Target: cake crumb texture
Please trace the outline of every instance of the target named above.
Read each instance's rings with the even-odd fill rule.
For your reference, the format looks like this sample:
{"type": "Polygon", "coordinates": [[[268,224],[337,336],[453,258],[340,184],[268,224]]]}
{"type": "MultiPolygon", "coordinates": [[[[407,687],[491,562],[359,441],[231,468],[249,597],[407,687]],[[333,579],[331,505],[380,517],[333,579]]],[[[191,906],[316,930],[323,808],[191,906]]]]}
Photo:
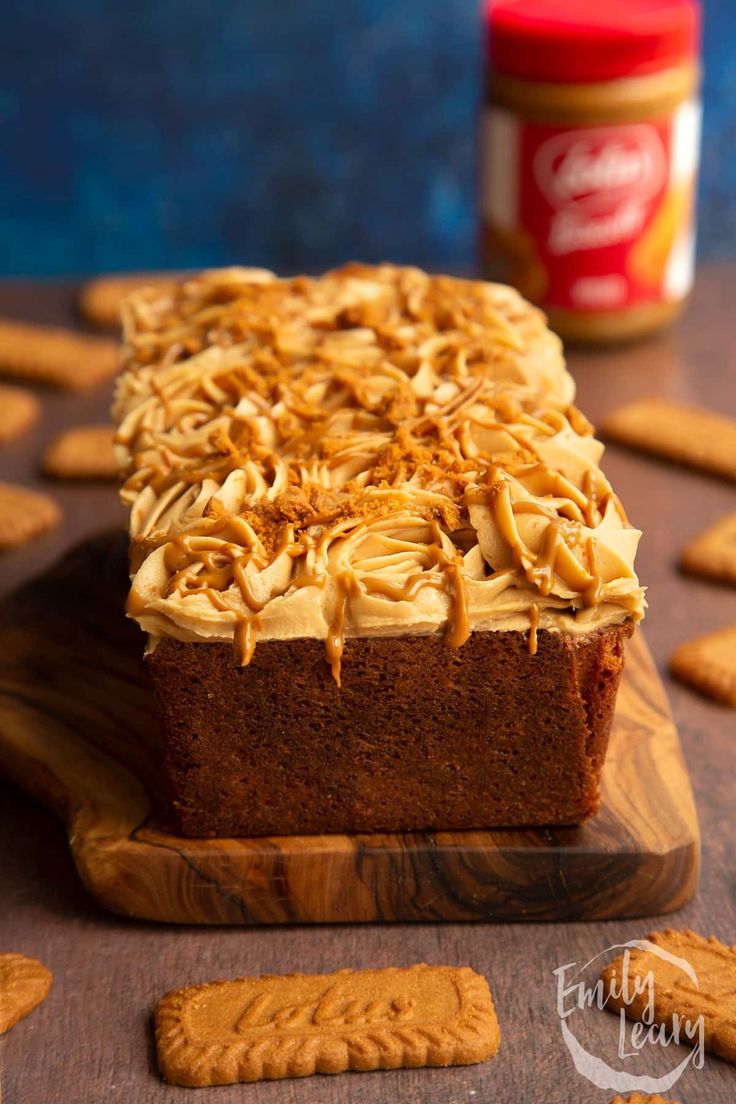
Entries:
{"type": "Polygon", "coordinates": [[[167,729],[163,752],[176,830],[189,837],[484,828],[505,825],[576,824],[595,814],[599,805],[599,781],[631,622],[579,637],[540,631],[537,655],[531,656],[523,633],[473,633],[462,649],[449,653],[439,636],[350,639],[341,689],[334,685],[319,640],[262,642],[247,669],[232,664],[228,645],[201,646],[167,638],[148,659],[167,729]]]}

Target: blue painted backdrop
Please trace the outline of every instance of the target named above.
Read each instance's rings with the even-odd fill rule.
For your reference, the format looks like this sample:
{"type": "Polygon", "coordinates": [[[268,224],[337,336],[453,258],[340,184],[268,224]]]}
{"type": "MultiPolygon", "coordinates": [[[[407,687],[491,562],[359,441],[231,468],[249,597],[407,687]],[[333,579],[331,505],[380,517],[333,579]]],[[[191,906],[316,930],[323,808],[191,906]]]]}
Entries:
{"type": "MultiPolygon", "coordinates": [[[[472,268],[475,242],[475,144],[482,56],[478,0],[4,0],[0,49],[0,273],[49,274],[244,262],[285,270],[316,269],[350,258],[406,260],[437,267],[472,268]]],[[[706,0],[706,115],[701,194],[701,254],[736,254],[736,11],[733,0],[706,0]]]]}

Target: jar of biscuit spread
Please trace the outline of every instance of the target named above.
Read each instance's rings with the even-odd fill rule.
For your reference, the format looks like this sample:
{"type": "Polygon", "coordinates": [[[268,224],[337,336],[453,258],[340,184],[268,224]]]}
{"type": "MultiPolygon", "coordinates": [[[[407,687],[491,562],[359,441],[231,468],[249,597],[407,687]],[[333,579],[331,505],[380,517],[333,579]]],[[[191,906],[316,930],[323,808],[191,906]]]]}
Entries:
{"type": "Polygon", "coordinates": [[[484,120],[482,206],[484,265],[488,277],[514,284],[526,297],[544,306],[553,327],[565,338],[593,342],[626,339],[655,329],[676,317],[692,284],[694,245],[694,193],[699,147],[699,12],[694,0],[492,0],[487,9],[489,40],[488,104],[484,120]]]}

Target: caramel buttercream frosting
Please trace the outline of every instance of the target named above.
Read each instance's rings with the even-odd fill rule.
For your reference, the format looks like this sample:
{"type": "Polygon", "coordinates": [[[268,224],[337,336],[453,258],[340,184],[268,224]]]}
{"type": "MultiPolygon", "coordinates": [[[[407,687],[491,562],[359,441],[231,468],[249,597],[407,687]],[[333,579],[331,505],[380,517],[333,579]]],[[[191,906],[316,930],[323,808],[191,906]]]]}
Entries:
{"type": "Polygon", "coordinates": [[[259,640],[321,638],[338,683],[345,638],[442,632],[449,647],[460,647],[472,631],[515,630],[527,632],[534,649],[538,630],[581,633],[643,615],[644,596],[633,566],[640,533],[632,527],[599,466],[603,448],[574,404],[574,382],[565,367],[559,341],[546,327],[543,315],[507,286],[429,275],[415,268],[349,265],[318,278],[279,279],[265,270],[234,268],[207,272],[172,289],[140,289],[124,303],[124,370],[118,382],[114,407],[119,458],[128,473],[121,495],[130,508],[132,582],[127,611],[149,635],[151,648],[163,636],[202,642],[233,641],[244,664],[259,640]]]}

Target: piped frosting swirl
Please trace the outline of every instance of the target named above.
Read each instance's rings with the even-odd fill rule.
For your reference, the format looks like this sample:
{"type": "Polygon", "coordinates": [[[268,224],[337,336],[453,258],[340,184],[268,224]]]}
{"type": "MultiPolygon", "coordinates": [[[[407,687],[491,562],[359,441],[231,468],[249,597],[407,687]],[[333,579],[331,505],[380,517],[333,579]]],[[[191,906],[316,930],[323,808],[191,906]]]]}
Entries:
{"type": "Polygon", "coordinates": [[[124,366],[116,391],[117,450],[128,474],[121,496],[131,509],[132,588],[127,609],[155,641],[165,635],[193,641],[234,641],[245,664],[259,639],[322,638],[337,680],[345,637],[440,632],[456,648],[475,630],[538,629],[579,632],[643,615],[644,599],[633,565],[638,538],[599,466],[603,448],[573,403],[575,386],[542,315],[508,287],[427,274],[414,268],[350,265],[318,278],[279,279],[263,270],[233,268],[208,272],[170,291],[140,289],[124,305],[124,366]]]}

